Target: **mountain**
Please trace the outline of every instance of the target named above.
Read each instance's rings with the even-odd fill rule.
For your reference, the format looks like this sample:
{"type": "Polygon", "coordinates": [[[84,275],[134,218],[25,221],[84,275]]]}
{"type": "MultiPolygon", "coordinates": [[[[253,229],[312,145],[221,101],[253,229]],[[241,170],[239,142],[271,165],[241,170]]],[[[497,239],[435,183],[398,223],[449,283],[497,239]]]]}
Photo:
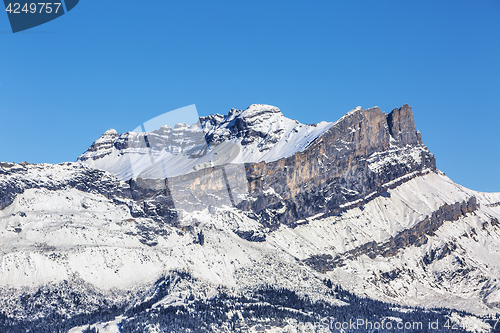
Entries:
{"type": "Polygon", "coordinates": [[[227,116],[216,114],[200,118],[200,122],[192,125],[178,124],[172,128],[166,124],[151,132],[129,132],[119,135],[113,128],[107,131],[84,153],[79,157],[77,161],[111,172],[124,181],[133,177],[134,171],[139,174],[151,164],[151,156],[170,166],[160,175],[153,173],[153,177],[163,176],[170,177],[184,174],[194,171],[198,165],[208,162],[212,165],[217,164],[271,161],[290,156],[306,147],[329,128],[333,123],[322,122],[312,125],[305,125],[285,117],[278,108],[269,105],[253,104],[245,110],[232,109],[227,116]],[[231,154],[230,159],[215,159],[191,158],[207,150],[209,146],[216,149],[213,153],[223,155],[236,149],[236,154],[231,154]]]}
{"type": "Polygon", "coordinates": [[[445,331],[493,332],[500,312],[500,193],[481,193],[461,187],[436,168],[436,161],[416,129],[411,106],[405,105],[386,114],[377,107],[364,110],[358,107],[335,122],[304,125],[284,117],[277,107],[254,104],[245,110],[231,110],[228,115],[210,115],[194,125],[163,126],[152,132],[118,134],[114,129],[106,132],[74,163],[44,165],[0,163],[0,327],[7,332],[81,331],[98,328],[100,332],[234,332],[330,332],[348,322],[347,331],[388,331],[409,323],[408,332],[445,331]]]}

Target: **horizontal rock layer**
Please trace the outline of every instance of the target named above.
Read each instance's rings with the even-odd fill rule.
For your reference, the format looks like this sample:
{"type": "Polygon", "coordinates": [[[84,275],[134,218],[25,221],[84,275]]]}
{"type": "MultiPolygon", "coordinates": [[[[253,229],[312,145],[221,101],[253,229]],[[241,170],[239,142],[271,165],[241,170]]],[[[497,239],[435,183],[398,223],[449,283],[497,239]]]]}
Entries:
{"type": "Polygon", "coordinates": [[[324,272],[343,265],[345,260],[352,260],[362,255],[366,255],[372,259],[377,256],[390,257],[395,256],[402,249],[411,246],[421,246],[427,243],[427,236],[434,235],[434,232],[440,228],[446,221],[456,221],[460,218],[479,209],[479,205],[475,197],[471,197],[467,202],[458,202],[453,205],[446,204],[442,206],[430,216],[429,216],[411,228],[405,230],[381,244],[374,241],[366,243],[354,249],[339,255],[335,259],[330,255],[317,255],[303,261],[318,271],[324,272]]]}
{"type": "MultiPolygon", "coordinates": [[[[386,115],[377,107],[366,110],[358,109],[352,111],[342,118],[306,149],[291,156],[277,161],[245,164],[244,170],[230,165],[209,168],[185,175],[169,178],[167,182],[162,182],[162,196],[167,194],[167,183],[171,184],[168,191],[180,187],[181,191],[175,191],[177,197],[172,201],[190,203],[182,206],[188,211],[201,210],[211,205],[217,207],[234,204],[240,209],[254,212],[267,227],[275,228],[282,223],[290,225],[298,221],[320,214],[326,216],[337,213],[341,210],[343,205],[361,200],[373,193],[382,193],[385,185],[395,181],[405,181],[404,176],[430,170],[436,170],[435,158],[422,143],[420,135],[415,128],[413,116],[410,106],[406,105],[386,115]],[[234,201],[236,197],[244,199],[234,201]]],[[[153,202],[159,180],[136,179],[131,181],[135,199],[147,199],[153,202]]]]}

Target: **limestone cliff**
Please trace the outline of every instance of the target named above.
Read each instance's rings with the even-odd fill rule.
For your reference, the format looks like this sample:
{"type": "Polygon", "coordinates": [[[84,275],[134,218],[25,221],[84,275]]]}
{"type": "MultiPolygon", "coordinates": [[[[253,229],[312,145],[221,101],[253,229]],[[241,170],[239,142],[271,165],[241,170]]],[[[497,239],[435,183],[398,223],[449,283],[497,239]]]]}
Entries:
{"type": "MultiPolygon", "coordinates": [[[[420,134],[415,128],[411,107],[405,105],[387,115],[377,107],[365,110],[357,108],[346,114],[304,150],[276,161],[245,164],[243,180],[239,172],[228,172],[229,166],[220,166],[168,179],[166,183],[162,183],[164,194],[167,189],[167,183],[182,190],[177,192],[177,201],[191,202],[184,208],[191,211],[204,209],[209,206],[220,206],[236,204],[238,208],[253,213],[265,226],[274,228],[283,223],[293,226],[297,222],[319,214],[326,216],[338,213],[348,205],[359,205],[366,201],[384,193],[388,187],[397,185],[423,173],[436,170],[434,155],[423,145],[420,134]],[[237,195],[241,197],[242,191],[244,199],[234,203],[233,197],[237,195]]],[[[157,180],[136,179],[131,181],[137,199],[147,199],[153,205],[157,180]]]]}

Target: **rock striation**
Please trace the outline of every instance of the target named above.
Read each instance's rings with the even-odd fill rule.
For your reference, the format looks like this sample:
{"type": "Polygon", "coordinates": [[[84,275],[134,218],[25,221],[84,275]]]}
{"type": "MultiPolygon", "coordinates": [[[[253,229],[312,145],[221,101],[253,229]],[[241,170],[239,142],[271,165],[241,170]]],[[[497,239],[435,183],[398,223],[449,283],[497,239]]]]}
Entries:
{"type": "Polygon", "coordinates": [[[19,164],[11,163],[0,163],[0,210],[12,204],[17,195],[23,193],[29,189],[38,189],[42,188],[53,191],[72,188],[88,193],[101,194],[110,199],[117,198],[131,198],[131,192],[128,184],[120,181],[108,173],[102,170],[95,169],[85,165],[72,163],[62,163],[57,165],[43,164],[35,164],[23,163],[19,164]]]}
{"type": "MultiPolygon", "coordinates": [[[[290,156],[274,161],[245,164],[244,179],[247,192],[243,199],[236,204],[238,208],[255,214],[265,227],[276,228],[281,224],[293,225],[300,221],[320,214],[324,217],[337,214],[349,205],[359,205],[366,201],[384,193],[391,184],[396,186],[423,173],[436,170],[435,158],[422,142],[420,134],[415,128],[413,113],[407,104],[387,115],[377,107],[364,110],[358,107],[345,115],[305,149],[290,156]]],[[[195,203],[206,203],[217,207],[231,205],[224,193],[233,189],[226,184],[241,184],[241,173],[225,172],[227,182],[220,176],[227,166],[219,166],[168,179],[170,183],[182,184],[183,192],[178,200],[194,202],[190,210],[204,209],[206,205],[195,203]]],[[[244,135],[249,133],[248,124],[257,115],[265,117],[279,112],[275,110],[271,112],[243,114],[243,117],[234,117],[234,112],[229,114],[228,123],[241,130],[230,135],[244,135]]],[[[138,185],[139,180],[131,180],[136,189],[136,193],[142,193],[158,180],[139,179],[142,185],[138,185]]],[[[211,137],[212,142],[229,139],[220,133],[211,137]]],[[[215,124],[221,121],[222,117],[214,116],[207,121],[215,124]]],[[[142,199],[141,195],[137,195],[137,199],[142,199]]]]}
{"type": "Polygon", "coordinates": [[[345,260],[353,260],[364,254],[374,260],[377,256],[390,257],[397,255],[400,250],[410,246],[415,246],[420,247],[428,242],[428,236],[432,236],[445,222],[453,222],[474,212],[480,208],[476,197],[472,197],[468,200],[463,202],[457,202],[452,205],[445,204],[411,228],[405,230],[381,244],[374,241],[363,244],[363,245],[341,254],[334,258],[330,255],[317,255],[304,260],[304,262],[318,271],[324,272],[343,265],[345,260]]]}

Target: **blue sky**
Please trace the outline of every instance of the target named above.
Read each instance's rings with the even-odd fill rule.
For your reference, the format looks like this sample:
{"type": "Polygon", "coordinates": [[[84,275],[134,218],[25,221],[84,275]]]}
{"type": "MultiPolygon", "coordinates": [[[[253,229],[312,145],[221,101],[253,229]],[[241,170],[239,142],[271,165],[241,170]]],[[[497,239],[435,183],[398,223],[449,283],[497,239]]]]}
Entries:
{"type": "Polygon", "coordinates": [[[436,156],[439,168],[458,183],[473,189],[500,192],[498,168],[500,161],[500,2],[496,0],[482,1],[304,1],[285,0],[261,1],[155,1],[81,0],[79,5],[66,15],[34,29],[15,34],[11,34],[6,13],[0,15],[0,161],[56,163],[75,160],[96,139],[110,127],[122,132],[134,129],[139,124],[167,111],[195,103],[200,114],[225,113],[232,108],[245,108],[252,103],[264,103],[279,106],[286,116],[307,123],[334,121],[358,105],[364,108],[379,106],[387,112],[406,103],[413,106],[417,127],[422,132],[424,142],[436,156]]]}

